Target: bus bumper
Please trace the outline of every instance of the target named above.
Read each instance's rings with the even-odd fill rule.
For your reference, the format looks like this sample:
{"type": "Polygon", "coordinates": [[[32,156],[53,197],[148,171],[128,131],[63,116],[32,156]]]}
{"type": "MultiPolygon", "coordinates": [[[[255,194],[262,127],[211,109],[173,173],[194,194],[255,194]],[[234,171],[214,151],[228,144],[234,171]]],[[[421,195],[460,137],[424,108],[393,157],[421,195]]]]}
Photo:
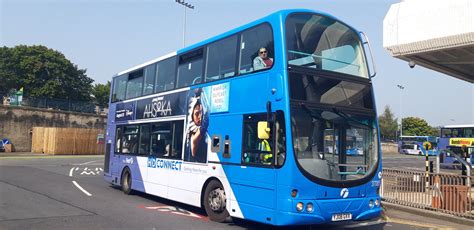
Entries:
{"type": "MultiPolygon", "coordinates": [[[[279,217],[275,219],[275,225],[306,225],[317,224],[340,223],[358,222],[377,218],[381,216],[381,212],[382,210],[380,206],[375,206],[371,208],[368,205],[370,200],[381,199],[377,197],[369,197],[367,198],[357,198],[349,200],[311,200],[313,201],[306,200],[306,202],[312,202],[315,206],[314,212],[310,213],[305,211],[299,212],[294,211],[292,212],[280,212],[276,215],[279,217]],[[339,221],[332,221],[333,215],[342,214],[344,213],[349,213],[353,216],[351,219],[339,221]]],[[[294,207],[299,200],[295,200],[293,201],[294,207]]]]}
{"type": "Polygon", "coordinates": [[[109,183],[112,184],[114,184],[114,179],[110,173],[104,173],[104,180],[109,183]]]}
{"type": "Polygon", "coordinates": [[[279,213],[279,216],[285,216],[285,218],[278,218],[275,224],[280,226],[295,225],[306,225],[323,224],[336,223],[345,224],[343,223],[350,224],[354,224],[354,220],[358,222],[373,219],[380,217],[381,213],[381,208],[375,208],[361,213],[351,220],[334,222],[330,219],[328,219],[318,214],[306,214],[302,213],[282,212],[279,213]]]}

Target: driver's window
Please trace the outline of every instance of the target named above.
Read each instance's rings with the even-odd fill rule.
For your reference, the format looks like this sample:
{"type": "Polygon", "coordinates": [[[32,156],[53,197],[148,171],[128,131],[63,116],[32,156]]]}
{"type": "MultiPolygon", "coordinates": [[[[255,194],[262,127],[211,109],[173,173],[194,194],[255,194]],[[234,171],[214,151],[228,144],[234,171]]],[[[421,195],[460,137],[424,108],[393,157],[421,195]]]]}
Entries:
{"type": "Polygon", "coordinates": [[[267,120],[266,114],[251,114],[249,115],[244,115],[243,139],[242,144],[242,163],[245,164],[259,166],[269,166],[273,165],[274,159],[273,161],[274,142],[273,127],[271,124],[270,134],[270,138],[265,140],[258,139],[258,122],[267,120]]]}

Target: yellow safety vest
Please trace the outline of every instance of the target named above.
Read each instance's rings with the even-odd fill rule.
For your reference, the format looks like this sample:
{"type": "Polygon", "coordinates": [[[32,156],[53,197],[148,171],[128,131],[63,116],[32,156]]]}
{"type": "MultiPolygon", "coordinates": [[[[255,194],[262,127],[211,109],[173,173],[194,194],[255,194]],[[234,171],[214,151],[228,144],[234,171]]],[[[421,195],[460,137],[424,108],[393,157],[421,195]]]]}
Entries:
{"type": "MultiPolygon", "coordinates": [[[[268,141],[267,140],[263,140],[261,143],[261,149],[262,151],[271,152],[271,147],[268,141]]],[[[271,164],[272,157],[273,157],[272,153],[266,153],[268,154],[264,154],[262,161],[264,161],[261,163],[267,164],[271,164]]]]}

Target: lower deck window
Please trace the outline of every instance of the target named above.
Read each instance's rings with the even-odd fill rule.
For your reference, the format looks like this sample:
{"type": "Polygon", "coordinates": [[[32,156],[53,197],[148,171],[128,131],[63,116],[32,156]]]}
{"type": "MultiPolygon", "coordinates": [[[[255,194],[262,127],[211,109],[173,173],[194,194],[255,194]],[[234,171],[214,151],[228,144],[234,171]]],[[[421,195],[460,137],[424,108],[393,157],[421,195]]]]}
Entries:
{"type": "Polygon", "coordinates": [[[184,121],[168,121],[166,122],[162,122],[150,123],[139,125],[118,126],[116,132],[116,147],[115,152],[119,154],[144,155],[146,156],[151,155],[158,157],[181,159],[182,154],[184,121]]]}

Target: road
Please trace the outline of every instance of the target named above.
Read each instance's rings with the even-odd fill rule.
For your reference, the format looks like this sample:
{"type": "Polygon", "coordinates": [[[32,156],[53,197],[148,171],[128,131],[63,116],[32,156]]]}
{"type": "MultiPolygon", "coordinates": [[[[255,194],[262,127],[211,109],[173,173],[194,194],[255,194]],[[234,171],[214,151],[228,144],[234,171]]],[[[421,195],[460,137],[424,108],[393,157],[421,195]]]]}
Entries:
{"type": "MultiPolygon", "coordinates": [[[[425,164],[426,166],[425,160],[426,160],[425,156],[411,155],[407,155],[396,153],[389,153],[383,155],[383,168],[388,169],[405,169],[412,170],[425,171],[425,164]]],[[[461,170],[458,170],[441,168],[439,173],[448,174],[461,175],[461,170]]],[[[435,172],[436,157],[434,156],[429,156],[429,161],[433,161],[433,169],[435,172]]]]}
{"type": "MultiPolygon", "coordinates": [[[[242,220],[235,220],[224,223],[216,223],[208,220],[205,213],[200,209],[144,194],[126,196],[121,190],[106,183],[102,178],[103,156],[57,156],[53,157],[31,156],[21,157],[0,157],[0,229],[132,229],[269,229],[273,227],[242,220]]],[[[362,229],[419,229],[448,228],[454,226],[434,220],[427,222],[423,216],[423,222],[418,222],[415,215],[386,210],[386,221],[381,220],[345,225],[308,226],[282,229],[337,229],[341,228],[362,229]]]]}

